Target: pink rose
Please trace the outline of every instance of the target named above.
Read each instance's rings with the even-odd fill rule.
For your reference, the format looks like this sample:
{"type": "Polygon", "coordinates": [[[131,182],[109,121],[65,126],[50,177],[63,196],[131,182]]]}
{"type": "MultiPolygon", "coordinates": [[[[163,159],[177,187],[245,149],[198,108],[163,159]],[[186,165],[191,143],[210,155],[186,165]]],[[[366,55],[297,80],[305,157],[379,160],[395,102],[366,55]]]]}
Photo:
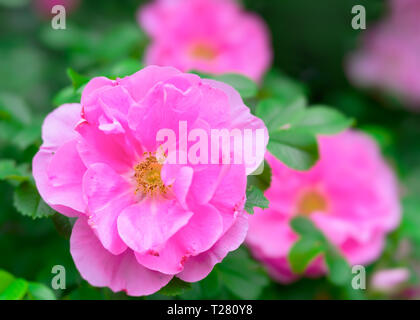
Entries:
{"type": "MultiPolygon", "coordinates": [[[[115,80],[100,77],[92,79],[83,90],[81,104],[66,104],[56,109],[45,119],[42,130],[43,144],[33,160],[33,173],[39,193],[49,205],[62,214],[77,218],[71,237],[71,253],[81,276],[94,286],[108,286],[114,291],[124,290],[130,295],[147,295],[155,292],[168,283],[173,276],[191,282],[204,278],[217,262],[221,262],[228,252],[234,250],[243,242],[247,229],[247,217],[243,210],[247,173],[255,169],[245,164],[213,164],[171,163],[167,161],[171,154],[160,154],[164,159],[158,157],[162,143],[156,138],[161,129],[172,130],[178,135],[179,123],[187,123],[189,132],[198,128],[205,132],[213,128],[262,129],[267,132],[263,122],[251,114],[236,91],[228,85],[214,81],[201,79],[195,75],[182,73],[175,68],[150,66],[130,76],[115,80]]],[[[175,140],[180,156],[184,149],[180,148],[182,135],[175,140]]]]}
{"type": "MultiPolygon", "coordinates": [[[[263,211],[257,208],[255,214],[251,217],[247,241],[255,257],[261,260],[267,267],[270,272],[278,281],[286,283],[295,280],[298,276],[292,273],[287,256],[297,237],[289,225],[290,219],[299,214],[309,217],[315,224],[340,251],[350,264],[367,264],[378,258],[383,248],[386,233],[395,228],[400,221],[400,211],[396,179],[392,172],[383,160],[376,144],[365,135],[354,131],[347,131],[334,136],[319,138],[320,148],[320,160],[313,168],[306,172],[300,172],[288,168],[270,154],[265,157],[272,168],[272,184],[265,194],[270,201],[269,208],[263,211]]],[[[311,263],[306,271],[306,276],[317,276],[326,272],[322,257],[318,257],[311,263]]]]}
{"type": "Polygon", "coordinates": [[[410,271],[406,268],[396,268],[392,269],[386,269],[375,272],[371,280],[371,285],[374,290],[386,293],[394,293],[400,289],[402,285],[408,281],[410,277],[410,271]]]}
{"type": "Polygon", "coordinates": [[[420,28],[420,2],[416,0],[395,0],[391,2],[391,11],[388,17],[382,22],[375,26],[369,27],[367,32],[363,39],[362,47],[350,56],[347,67],[347,72],[351,80],[356,84],[360,86],[367,87],[379,88],[398,96],[410,107],[416,109],[420,108],[420,39],[417,32],[420,28]]]}
{"type": "Polygon", "coordinates": [[[155,2],[145,6],[139,11],[138,20],[141,25],[149,35],[152,41],[146,53],[146,63],[151,64],[174,66],[183,71],[195,70],[203,72],[218,74],[231,72],[244,74],[257,82],[269,67],[271,62],[271,53],[269,33],[263,21],[256,15],[244,12],[237,3],[231,0],[157,0],[155,2]]]}

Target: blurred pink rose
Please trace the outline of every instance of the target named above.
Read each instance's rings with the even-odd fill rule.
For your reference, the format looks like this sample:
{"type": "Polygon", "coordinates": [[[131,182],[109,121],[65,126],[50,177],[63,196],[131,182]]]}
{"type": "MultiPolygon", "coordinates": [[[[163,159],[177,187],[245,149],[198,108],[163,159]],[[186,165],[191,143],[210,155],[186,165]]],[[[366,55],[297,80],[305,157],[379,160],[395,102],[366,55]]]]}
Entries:
{"type": "MultiPolygon", "coordinates": [[[[395,228],[400,221],[400,212],[397,185],[394,175],[383,159],[374,141],[361,133],[349,131],[330,137],[320,137],[320,161],[308,172],[300,172],[288,168],[270,154],[265,157],[271,166],[273,175],[271,185],[264,195],[270,200],[269,208],[264,210],[256,209],[256,213],[251,217],[247,241],[254,256],[265,264],[274,278],[283,283],[291,282],[297,278],[290,268],[287,256],[297,237],[289,225],[291,218],[299,214],[309,217],[334,245],[337,246],[346,259],[352,264],[367,264],[378,258],[383,248],[386,233],[395,228]]],[[[306,272],[306,276],[317,276],[326,272],[322,257],[318,257],[311,263],[306,272]]]]}
{"type": "MultiPolygon", "coordinates": [[[[144,295],[154,293],[169,282],[173,276],[189,282],[202,280],[228,252],[236,249],[244,240],[248,225],[244,207],[247,169],[246,164],[178,164],[158,161],[157,153],[163,142],[159,142],[156,135],[159,129],[170,129],[178,134],[179,121],[185,121],[190,131],[194,128],[209,130],[213,128],[266,129],[262,121],[252,116],[236,91],[230,86],[211,80],[203,80],[192,74],[185,74],[173,68],[150,66],[130,76],[115,80],[100,77],[92,79],[83,90],[81,104],[64,104],[46,117],[42,130],[43,144],[33,160],[33,175],[42,198],[53,208],[64,215],[77,217],[71,236],[71,252],[76,266],[84,279],[94,286],[108,286],[114,291],[124,290],[130,295],[144,295]]],[[[182,144],[178,136],[175,144],[182,144]]]]}
{"type": "Polygon", "coordinates": [[[420,1],[414,0],[395,0],[391,1],[390,12],[387,18],[377,25],[370,27],[364,36],[361,48],[350,56],[347,67],[347,71],[350,78],[355,84],[365,87],[375,88],[379,88],[400,97],[409,107],[420,110],[420,38],[418,33],[420,29],[420,1]]]}
{"type": "Polygon", "coordinates": [[[53,15],[52,10],[52,8],[56,5],[61,5],[65,7],[66,11],[66,13],[70,13],[76,9],[79,6],[80,0],[35,0],[34,3],[36,9],[41,15],[45,17],[49,17],[53,15]]]}
{"type": "Polygon", "coordinates": [[[371,289],[382,292],[387,293],[392,293],[400,289],[403,284],[409,280],[410,276],[410,271],[405,268],[397,268],[393,269],[380,270],[374,273],[371,280],[371,289]]]}
{"type": "Polygon", "coordinates": [[[176,67],[183,71],[193,70],[210,73],[218,74],[231,72],[240,73],[258,81],[269,67],[271,60],[271,51],[269,33],[263,21],[256,15],[244,12],[234,0],[157,0],[141,8],[138,17],[139,22],[149,35],[152,41],[146,53],[146,64],[168,65],[176,67]]]}

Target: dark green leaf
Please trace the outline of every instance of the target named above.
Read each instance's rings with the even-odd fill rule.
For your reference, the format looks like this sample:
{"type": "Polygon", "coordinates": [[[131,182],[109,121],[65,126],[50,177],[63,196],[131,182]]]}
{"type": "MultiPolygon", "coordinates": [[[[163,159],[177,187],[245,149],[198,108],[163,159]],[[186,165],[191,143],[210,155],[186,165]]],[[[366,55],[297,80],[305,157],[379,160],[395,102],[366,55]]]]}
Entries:
{"type": "Polygon", "coordinates": [[[269,283],[269,279],[259,264],[252,260],[244,249],[241,248],[236,251],[231,253],[225,258],[221,264],[217,266],[223,283],[230,292],[242,299],[257,299],[263,290],[269,283]]]}
{"type": "Polygon", "coordinates": [[[174,277],[165,287],[161,289],[158,293],[168,296],[174,296],[182,294],[187,290],[191,289],[191,284],[183,281],[178,278],[174,277]]]}
{"type": "Polygon", "coordinates": [[[72,225],[69,218],[61,214],[57,213],[54,213],[51,218],[53,222],[56,229],[60,235],[67,239],[70,239],[70,237],[72,229],[72,225]]]}
{"type": "Polygon", "coordinates": [[[68,68],[67,71],[68,76],[70,79],[72,83],[74,91],[78,89],[87,83],[90,79],[89,77],[82,75],[70,68],[68,68]]]}
{"type": "MultiPolygon", "coordinates": [[[[261,164],[263,165],[263,172],[257,175],[255,174],[248,175],[247,180],[247,185],[254,185],[261,190],[264,191],[269,187],[271,183],[272,173],[271,169],[268,163],[264,160],[265,161],[261,164]]],[[[256,169],[260,171],[261,168],[256,169]]]]}
{"type": "Polygon", "coordinates": [[[13,201],[16,208],[22,215],[32,217],[33,219],[51,216],[56,212],[46,204],[41,198],[36,188],[31,183],[27,182],[22,184],[15,190],[14,197],[13,201]]]}

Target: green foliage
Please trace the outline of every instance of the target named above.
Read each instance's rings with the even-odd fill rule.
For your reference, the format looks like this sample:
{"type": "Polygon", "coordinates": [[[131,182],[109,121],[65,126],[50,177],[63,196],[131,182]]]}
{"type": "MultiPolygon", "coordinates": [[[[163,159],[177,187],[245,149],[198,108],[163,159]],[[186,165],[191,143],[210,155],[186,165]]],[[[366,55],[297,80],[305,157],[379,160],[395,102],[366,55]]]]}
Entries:
{"type": "Polygon", "coordinates": [[[270,139],[267,148],[272,154],[289,167],[298,170],[308,170],[315,164],[319,156],[317,142],[315,136],[303,130],[295,129],[289,129],[287,130],[281,130],[270,133],[270,139]]]}
{"type": "Polygon", "coordinates": [[[338,111],[330,107],[322,106],[312,106],[302,114],[302,116],[299,120],[296,125],[297,128],[301,128],[304,130],[316,135],[321,134],[326,135],[330,135],[338,133],[346,129],[352,125],[354,121],[348,118],[338,111]]]}
{"type": "Polygon", "coordinates": [[[35,300],[55,300],[56,298],[52,290],[43,284],[34,282],[29,282],[23,279],[16,278],[11,274],[4,270],[0,269],[0,300],[20,300],[24,299],[35,300]]]}
{"type": "Polygon", "coordinates": [[[265,191],[269,187],[271,183],[272,173],[271,169],[267,162],[268,161],[264,161],[256,171],[256,173],[260,173],[258,174],[254,174],[248,175],[247,180],[247,185],[252,185],[263,191],[265,191]],[[262,173],[261,171],[262,168],[262,173]]]}
{"type": "Polygon", "coordinates": [[[158,292],[159,293],[166,296],[176,296],[182,294],[186,291],[190,289],[191,289],[191,284],[183,281],[178,278],[174,277],[169,283],[158,292]]]}
{"type": "Polygon", "coordinates": [[[207,77],[218,81],[226,83],[230,85],[237,90],[243,99],[254,97],[257,93],[258,89],[256,83],[247,77],[239,74],[231,74],[227,73],[227,74],[208,76],[207,77]]]}
{"type": "Polygon", "coordinates": [[[217,269],[220,273],[221,281],[232,294],[242,299],[257,299],[264,288],[269,283],[269,279],[258,263],[250,259],[246,251],[242,249],[236,251],[229,254],[218,267],[217,269]]]}
{"type": "Polygon", "coordinates": [[[218,81],[223,82],[231,86],[236,89],[243,99],[255,97],[258,91],[258,87],[256,83],[252,80],[244,75],[232,73],[227,73],[219,75],[206,74],[201,72],[191,71],[193,73],[198,74],[201,78],[208,79],[212,79],[218,81]]]}
{"type": "Polygon", "coordinates": [[[283,76],[279,76],[275,74],[271,74],[267,76],[269,84],[262,88],[262,93],[268,90],[270,97],[260,101],[256,109],[256,115],[264,120],[269,132],[270,138],[268,146],[268,150],[281,161],[291,168],[298,170],[308,170],[315,164],[319,157],[316,136],[322,134],[334,134],[344,130],[353,124],[353,120],[349,119],[334,108],[323,106],[314,106],[307,108],[303,89],[290,80],[288,80],[283,76]]]}
{"type": "Polygon", "coordinates": [[[74,90],[77,90],[88,82],[90,79],[89,77],[82,75],[70,68],[68,68],[67,71],[68,76],[70,79],[72,83],[74,90]]]}
{"type": "Polygon", "coordinates": [[[63,104],[70,103],[80,103],[81,99],[81,92],[80,88],[76,91],[73,86],[68,86],[59,91],[54,97],[52,103],[57,107],[63,104]]]}
{"type": "Polygon", "coordinates": [[[26,164],[21,165],[17,166],[14,160],[3,159],[5,160],[0,160],[0,180],[5,180],[19,183],[30,179],[30,173],[28,172],[26,164]]]}
{"type": "Polygon", "coordinates": [[[254,212],[254,207],[264,208],[268,208],[269,200],[264,196],[263,192],[257,187],[252,185],[247,187],[246,194],[247,199],[245,205],[245,209],[248,213],[253,214],[254,212]]]}
{"type": "Polygon", "coordinates": [[[402,222],[400,228],[401,235],[410,239],[415,242],[416,245],[420,245],[420,199],[414,197],[410,197],[403,200],[403,217],[402,222]]]}
{"type": "Polygon", "coordinates": [[[334,284],[340,286],[346,285],[350,281],[351,273],[350,267],[346,260],[339,254],[337,250],[314,225],[309,219],[302,217],[295,217],[290,224],[294,231],[299,234],[299,238],[290,250],[288,258],[292,269],[294,272],[299,274],[303,273],[311,262],[318,256],[323,255],[326,261],[328,269],[328,279],[334,284]]]}
{"type": "MultiPolygon", "coordinates": [[[[115,79],[134,73],[144,66],[142,57],[148,40],[137,24],[134,15],[139,5],[139,1],[129,1],[120,7],[116,1],[84,1],[79,9],[69,14],[65,30],[53,30],[49,21],[37,17],[28,0],[0,0],[0,25],[6,32],[1,36],[0,55],[0,200],[2,207],[0,218],[0,250],[2,254],[0,274],[0,299],[130,299],[123,293],[113,293],[110,289],[93,287],[81,279],[68,251],[73,220],[56,213],[43,202],[36,189],[31,174],[31,161],[41,142],[41,127],[43,119],[53,108],[65,103],[79,103],[84,85],[94,76],[104,76],[115,79]],[[47,285],[51,279],[51,266],[59,263],[66,267],[67,290],[53,292],[47,285]],[[34,219],[48,216],[52,219],[34,219]]],[[[308,170],[318,160],[317,135],[337,133],[354,124],[376,140],[398,176],[403,196],[403,214],[400,228],[389,237],[384,254],[368,271],[400,265],[415,267],[420,256],[420,165],[420,116],[414,112],[403,109],[401,104],[383,94],[361,90],[348,83],[343,70],[343,62],[355,43],[357,33],[345,23],[351,9],[351,2],[300,0],[260,1],[244,0],[246,6],[262,15],[273,35],[274,65],[258,84],[238,74],[202,75],[207,78],[225,82],[236,88],[252,111],[264,120],[270,134],[268,150],[288,166],[298,170],[308,170]],[[401,258],[399,244],[409,242],[410,252],[401,258]],[[299,21],[300,28],[289,28],[299,21]]],[[[301,274],[314,259],[323,257],[328,268],[327,276],[315,280],[303,279],[289,285],[280,285],[269,279],[259,262],[253,259],[243,247],[230,254],[203,280],[191,284],[175,279],[158,293],[147,299],[361,299],[364,295],[350,287],[349,266],[337,250],[308,219],[298,217],[290,223],[299,237],[288,256],[294,272],[301,274]]],[[[248,176],[246,210],[253,213],[253,207],[267,207],[263,193],[271,183],[271,167],[265,162],[262,174],[248,176]]],[[[369,25],[385,8],[383,0],[360,0],[367,10],[369,25]]]]}
{"type": "Polygon", "coordinates": [[[48,206],[41,198],[35,186],[31,183],[24,183],[16,188],[13,199],[13,203],[16,208],[22,215],[30,217],[34,219],[46,217],[51,216],[56,212],[48,206]]]}
{"type": "Polygon", "coordinates": [[[63,215],[58,213],[54,213],[51,217],[51,218],[56,229],[58,233],[59,234],[66,239],[70,239],[70,237],[72,229],[72,224],[69,218],[63,215]]]}

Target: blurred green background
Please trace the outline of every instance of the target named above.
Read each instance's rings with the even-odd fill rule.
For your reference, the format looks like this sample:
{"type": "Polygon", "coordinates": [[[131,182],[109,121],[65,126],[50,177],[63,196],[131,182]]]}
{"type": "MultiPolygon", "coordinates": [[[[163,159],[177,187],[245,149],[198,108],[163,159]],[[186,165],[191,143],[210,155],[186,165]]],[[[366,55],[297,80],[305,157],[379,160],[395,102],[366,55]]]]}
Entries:
{"type": "MultiPolygon", "coordinates": [[[[351,7],[357,3],[366,6],[368,29],[387,12],[386,1],[375,0],[245,0],[244,7],[263,16],[271,31],[274,54],[274,68],[304,84],[311,103],[323,103],[331,105],[357,119],[357,127],[369,133],[377,139],[384,153],[396,170],[401,182],[405,216],[402,226],[390,237],[385,255],[371,269],[381,266],[389,267],[403,265],[415,269],[420,253],[420,230],[416,234],[414,226],[420,226],[420,114],[407,111],[396,100],[374,92],[360,90],[349,83],[344,72],[345,58],[358,44],[360,32],[351,28],[351,7]],[[394,257],[407,240],[410,244],[410,255],[402,258],[394,257]]],[[[47,113],[73,93],[67,74],[68,67],[87,76],[127,74],[141,67],[142,51],[149,41],[136,22],[136,10],[145,1],[133,0],[81,0],[78,7],[67,16],[67,30],[52,30],[50,19],[37,12],[32,2],[27,0],[0,0],[0,159],[13,159],[24,166],[30,162],[40,143],[40,124],[47,113]]],[[[52,277],[51,268],[55,264],[65,265],[67,272],[67,290],[54,292],[58,298],[125,298],[124,294],[113,294],[110,290],[91,288],[82,281],[70,257],[68,240],[69,226],[62,224],[56,215],[51,219],[33,219],[18,214],[13,204],[13,186],[0,180],[0,267],[18,277],[49,285],[52,277]]],[[[179,297],[186,298],[343,298],[351,298],[347,291],[332,287],[324,279],[300,281],[292,286],[281,286],[270,282],[244,248],[227,259],[210,276],[179,297]],[[226,276],[236,264],[242,270],[231,279],[226,276]],[[240,296],[243,290],[251,291],[250,296],[240,296]],[[248,268],[253,274],[249,280],[246,275],[248,268]]],[[[150,298],[160,298],[165,296],[157,294],[150,298]]]]}

